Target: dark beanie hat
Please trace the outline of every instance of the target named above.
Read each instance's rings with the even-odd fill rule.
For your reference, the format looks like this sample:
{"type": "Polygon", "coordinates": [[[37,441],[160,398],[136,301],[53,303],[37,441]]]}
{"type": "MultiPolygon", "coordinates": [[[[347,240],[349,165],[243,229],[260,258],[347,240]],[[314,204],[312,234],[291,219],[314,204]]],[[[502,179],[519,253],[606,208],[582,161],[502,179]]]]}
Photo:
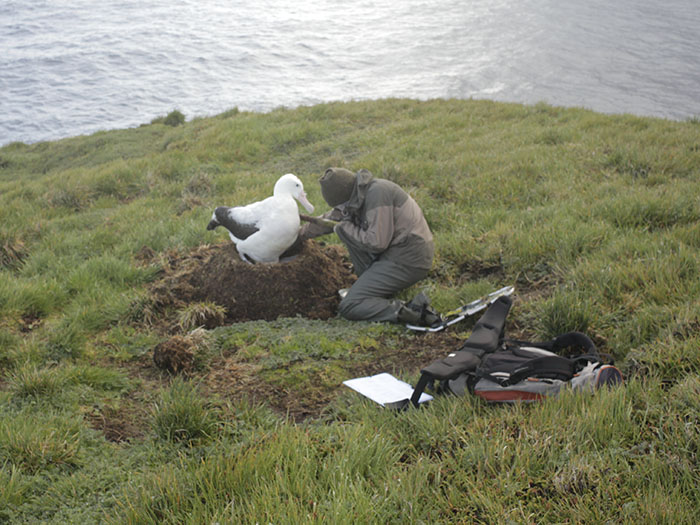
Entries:
{"type": "Polygon", "coordinates": [[[329,206],[334,207],[344,203],[350,200],[355,184],[356,176],[350,171],[343,168],[328,168],[319,180],[321,187],[322,196],[329,206]]]}

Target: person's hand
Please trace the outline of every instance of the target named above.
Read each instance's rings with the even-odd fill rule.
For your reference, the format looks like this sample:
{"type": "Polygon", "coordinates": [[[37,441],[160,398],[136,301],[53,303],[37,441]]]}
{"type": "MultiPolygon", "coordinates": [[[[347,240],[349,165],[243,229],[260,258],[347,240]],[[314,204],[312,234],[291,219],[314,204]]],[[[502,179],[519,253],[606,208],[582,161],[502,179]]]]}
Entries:
{"type": "Polygon", "coordinates": [[[300,214],[300,219],[305,223],[300,227],[299,238],[303,240],[313,238],[331,233],[334,231],[334,226],[339,222],[320,217],[312,217],[304,214],[300,214]]]}
{"type": "Polygon", "coordinates": [[[331,212],[330,219],[341,222],[342,221],[353,221],[353,213],[347,208],[345,203],[332,208],[334,209],[331,212]]]}

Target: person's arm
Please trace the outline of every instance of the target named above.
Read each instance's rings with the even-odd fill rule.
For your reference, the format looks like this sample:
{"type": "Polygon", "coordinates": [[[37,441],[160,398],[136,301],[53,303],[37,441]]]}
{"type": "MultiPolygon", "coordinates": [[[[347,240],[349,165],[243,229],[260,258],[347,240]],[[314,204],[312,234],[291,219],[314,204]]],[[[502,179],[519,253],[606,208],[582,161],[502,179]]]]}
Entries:
{"type": "Polygon", "coordinates": [[[343,220],[335,226],[335,231],[342,229],[345,234],[367,248],[367,250],[373,253],[382,253],[387,249],[394,235],[394,209],[391,203],[375,206],[371,201],[366,203],[368,209],[363,216],[355,217],[350,217],[349,220],[343,220]]]}
{"type": "Polygon", "coordinates": [[[332,233],[337,222],[340,218],[340,213],[337,209],[333,209],[319,216],[316,217],[300,214],[300,218],[304,223],[301,227],[298,237],[302,240],[309,239],[332,233]]]}

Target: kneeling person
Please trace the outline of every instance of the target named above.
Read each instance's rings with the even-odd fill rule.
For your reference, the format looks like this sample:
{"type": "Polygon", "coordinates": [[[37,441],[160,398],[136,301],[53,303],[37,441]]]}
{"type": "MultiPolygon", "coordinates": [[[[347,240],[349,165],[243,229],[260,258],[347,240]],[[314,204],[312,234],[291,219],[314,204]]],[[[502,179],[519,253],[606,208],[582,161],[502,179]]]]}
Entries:
{"type": "Polygon", "coordinates": [[[412,285],[426,277],[432,264],[434,253],[433,236],[418,204],[398,185],[388,180],[376,178],[366,169],[354,174],[345,168],[329,168],[319,180],[323,198],[333,209],[322,216],[339,222],[333,228],[307,224],[301,229],[300,238],[311,238],[334,231],[346,246],[358,279],[349,290],[339,305],[339,314],[349,320],[384,321],[430,325],[440,321],[439,316],[429,309],[427,299],[423,293],[408,303],[392,298],[394,294],[412,285]]]}

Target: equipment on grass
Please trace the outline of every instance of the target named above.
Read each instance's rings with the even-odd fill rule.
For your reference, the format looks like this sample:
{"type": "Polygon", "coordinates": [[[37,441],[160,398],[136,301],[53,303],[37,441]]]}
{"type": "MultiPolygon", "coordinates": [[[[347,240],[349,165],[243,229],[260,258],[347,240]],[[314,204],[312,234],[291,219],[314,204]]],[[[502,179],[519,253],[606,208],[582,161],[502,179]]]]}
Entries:
{"type": "MultiPolygon", "coordinates": [[[[463,395],[469,392],[491,402],[533,401],[557,394],[566,386],[576,389],[591,390],[605,386],[612,386],[623,382],[622,374],[613,365],[611,357],[599,354],[594,344],[588,336],[579,332],[570,332],[559,336],[550,341],[535,343],[504,339],[506,318],[512,305],[512,299],[505,294],[493,300],[487,310],[477,322],[469,338],[458,350],[422,369],[420,378],[410,399],[411,404],[417,407],[422,393],[436,382],[440,382],[434,392],[463,395]],[[578,352],[565,354],[565,350],[578,347],[578,352]]],[[[398,407],[405,408],[410,403],[406,401],[398,407]]]]}
{"type": "Polygon", "coordinates": [[[438,332],[468,317],[485,309],[500,297],[511,295],[514,291],[514,286],[507,286],[475,300],[456,309],[441,315],[442,321],[434,326],[423,326],[412,324],[406,324],[406,327],[411,330],[423,332],[438,332]]]}

